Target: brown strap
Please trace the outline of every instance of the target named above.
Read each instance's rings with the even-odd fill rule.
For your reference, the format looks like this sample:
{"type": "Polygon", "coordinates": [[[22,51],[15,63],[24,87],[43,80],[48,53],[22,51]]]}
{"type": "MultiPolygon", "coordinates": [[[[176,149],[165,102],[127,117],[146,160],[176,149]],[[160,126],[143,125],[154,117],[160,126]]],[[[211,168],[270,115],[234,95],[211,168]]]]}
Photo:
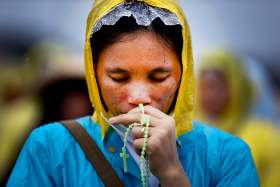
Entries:
{"type": "Polygon", "coordinates": [[[63,126],[66,127],[76,140],[77,141],[84,152],[88,160],[89,160],[106,187],[124,187],[124,186],[112,167],[107,160],[102,152],[99,148],[96,143],[90,136],[84,128],[77,122],[73,120],[69,120],[71,121],[62,121],[63,126]]]}

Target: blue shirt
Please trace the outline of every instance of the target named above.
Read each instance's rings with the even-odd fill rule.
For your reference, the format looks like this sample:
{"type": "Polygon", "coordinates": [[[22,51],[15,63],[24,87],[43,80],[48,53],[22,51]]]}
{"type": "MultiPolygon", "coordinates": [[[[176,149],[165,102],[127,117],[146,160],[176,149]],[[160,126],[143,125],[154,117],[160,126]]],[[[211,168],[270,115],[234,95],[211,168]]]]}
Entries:
{"type": "MultiPolygon", "coordinates": [[[[48,186],[69,187],[76,187],[80,186],[87,187],[93,187],[104,186],[101,180],[85,156],[80,147],[67,130],[59,123],[53,123],[34,130],[26,142],[21,152],[8,182],[7,186],[50,187],[48,186]]],[[[249,147],[243,141],[238,138],[214,128],[209,127],[195,121],[193,125],[192,131],[178,137],[179,144],[177,150],[182,165],[193,187],[259,187],[259,182],[258,177],[249,147]]],[[[101,137],[101,129],[99,125],[92,121],[90,117],[85,117],[77,120],[87,131],[96,142],[126,187],[141,187],[140,172],[138,166],[130,155],[128,159],[128,173],[124,173],[123,169],[122,160],[119,156],[123,142],[117,133],[113,130],[103,141],[101,137]]]]}

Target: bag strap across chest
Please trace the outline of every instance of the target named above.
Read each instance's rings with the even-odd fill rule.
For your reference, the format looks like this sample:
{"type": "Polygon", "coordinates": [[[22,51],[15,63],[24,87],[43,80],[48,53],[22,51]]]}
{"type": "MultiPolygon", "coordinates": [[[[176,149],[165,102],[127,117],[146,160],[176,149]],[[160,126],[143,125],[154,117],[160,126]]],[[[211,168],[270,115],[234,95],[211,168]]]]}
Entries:
{"type": "Polygon", "coordinates": [[[63,121],[61,122],[64,127],[71,133],[74,138],[78,143],[84,152],[87,158],[103,182],[103,184],[107,187],[124,187],[120,179],[100,149],[84,128],[76,121],[72,120],[68,121],[63,121]]]}

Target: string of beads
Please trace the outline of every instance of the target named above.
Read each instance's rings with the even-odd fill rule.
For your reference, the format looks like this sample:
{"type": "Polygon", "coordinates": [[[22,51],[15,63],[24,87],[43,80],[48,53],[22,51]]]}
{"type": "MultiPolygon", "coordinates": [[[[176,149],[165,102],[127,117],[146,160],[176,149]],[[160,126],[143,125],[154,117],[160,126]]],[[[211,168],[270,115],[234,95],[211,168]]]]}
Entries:
{"type": "MultiPolygon", "coordinates": [[[[141,150],[140,163],[140,167],[141,177],[142,187],[148,187],[149,185],[149,183],[148,182],[150,169],[149,168],[149,163],[146,152],[147,150],[148,137],[148,133],[150,122],[150,117],[144,113],[144,108],[143,104],[139,104],[139,108],[142,114],[140,121],[140,125],[143,127],[142,130],[144,134],[144,142],[141,150]]],[[[123,159],[124,172],[127,172],[127,159],[129,156],[127,152],[126,145],[127,147],[128,137],[129,133],[131,130],[136,124],[134,123],[130,125],[129,126],[125,132],[124,141],[123,139],[124,144],[121,151],[120,155],[123,159]]]]}

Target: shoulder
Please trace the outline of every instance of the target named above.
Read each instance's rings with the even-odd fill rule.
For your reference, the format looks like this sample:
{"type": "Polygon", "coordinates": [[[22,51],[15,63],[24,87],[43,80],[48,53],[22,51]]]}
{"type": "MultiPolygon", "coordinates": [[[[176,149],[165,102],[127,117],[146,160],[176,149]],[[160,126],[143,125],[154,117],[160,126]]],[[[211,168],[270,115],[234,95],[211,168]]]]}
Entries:
{"type": "Polygon", "coordinates": [[[223,131],[219,129],[205,125],[200,122],[194,122],[194,125],[198,132],[203,138],[205,142],[204,142],[208,147],[207,151],[211,154],[216,153],[214,154],[218,154],[220,159],[224,159],[226,158],[230,159],[236,157],[236,155],[238,155],[240,159],[244,159],[244,157],[246,157],[250,158],[251,156],[251,152],[250,148],[245,141],[244,141],[240,138],[229,133],[223,131]]]}
{"type": "MultiPolygon", "coordinates": [[[[89,173],[76,172],[75,176],[72,171],[84,171],[90,166],[84,156],[83,152],[68,130],[59,122],[55,122],[41,126],[33,131],[26,142],[18,158],[15,166],[9,180],[9,186],[27,186],[38,186],[41,184],[45,184],[45,186],[61,186],[68,178],[64,176],[70,176],[74,186],[77,186],[77,182],[88,177],[89,173]],[[85,176],[81,179],[77,179],[81,176],[85,176]],[[82,168],[83,169],[75,170],[78,168],[82,168]]],[[[94,139],[101,141],[100,126],[93,122],[90,117],[84,117],[77,120],[89,134],[94,139]]]]}
{"type": "MultiPolygon", "coordinates": [[[[25,147],[32,150],[37,151],[48,149],[49,150],[56,151],[62,151],[68,148],[69,144],[73,144],[74,140],[72,136],[69,132],[61,123],[62,122],[55,122],[53,123],[47,124],[33,130],[28,139],[25,147]]],[[[78,119],[75,119],[89,134],[93,139],[98,140],[101,135],[100,130],[100,126],[93,122],[90,116],[86,116],[78,119]]]]}
{"type": "Polygon", "coordinates": [[[185,140],[190,141],[194,144],[200,149],[205,149],[205,147],[211,148],[211,150],[222,151],[228,151],[229,148],[232,151],[241,149],[248,150],[249,148],[247,144],[244,141],[237,137],[233,135],[216,128],[209,126],[198,121],[193,121],[193,128],[190,132],[183,135],[182,134],[182,139],[185,140]]]}
{"type": "Polygon", "coordinates": [[[247,159],[251,159],[251,153],[250,149],[246,143],[241,139],[223,131],[216,128],[211,127],[198,121],[193,121],[193,127],[192,131],[181,136],[180,139],[182,145],[190,147],[190,146],[194,147],[195,152],[197,156],[199,156],[202,160],[200,161],[206,162],[205,169],[217,170],[223,165],[228,165],[232,163],[230,162],[237,159],[240,161],[247,159]]]}
{"type": "MultiPolygon", "coordinates": [[[[46,124],[32,131],[31,136],[35,138],[35,139],[39,137],[40,137],[41,140],[43,136],[45,138],[50,138],[50,139],[54,138],[63,137],[61,138],[68,137],[69,137],[70,134],[69,134],[67,129],[62,125],[62,122],[54,122],[52,123],[46,124]]],[[[100,131],[100,127],[93,121],[92,120],[90,116],[86,116],[86,117],[79,118],[77,119],[73,119],[73,120],[78,122],[88,133],[92,134],[92,131],[100,131]]]]}
{"type": "Polygon", "coordinates": [[[206,173],[208,173],[212,180],[213,184],[227,184],[229,186],[233,186],[229,184],[233,184],[248,184],[258,184],[258,178],[256,170],[249,146],[245,142],[239,138],[215,128],[206,125],[197,121],[193,121],[193,130],[180,138],[186,142],[188,142],[195,147],[196,154],[200,156],[203,160],[199,161],[203,161],[206,173]]]}

